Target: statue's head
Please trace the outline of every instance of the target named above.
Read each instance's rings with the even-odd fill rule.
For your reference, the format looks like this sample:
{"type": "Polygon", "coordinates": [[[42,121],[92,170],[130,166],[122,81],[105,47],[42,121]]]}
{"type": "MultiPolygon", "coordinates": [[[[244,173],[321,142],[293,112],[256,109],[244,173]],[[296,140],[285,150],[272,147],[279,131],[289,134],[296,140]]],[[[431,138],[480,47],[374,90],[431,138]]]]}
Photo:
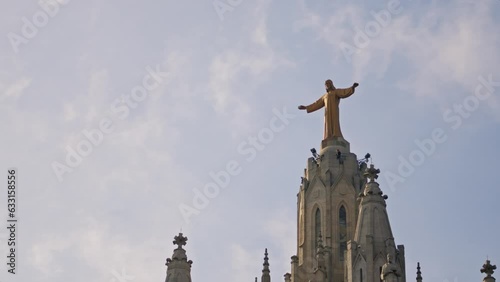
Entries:
{"type": "Polygon", "coordinates": [[[326,91],[333,90],[336,88],[334,86],[332,80],[329,79],[325,81],[325,87],[326,91]]]}
{"type": "Polygon", "coordinates": [[[387,254],[387,261],[388,263],[392,263],[392,259],[393,259],[392,255],[390,254],[391,253],[387,254]]]}

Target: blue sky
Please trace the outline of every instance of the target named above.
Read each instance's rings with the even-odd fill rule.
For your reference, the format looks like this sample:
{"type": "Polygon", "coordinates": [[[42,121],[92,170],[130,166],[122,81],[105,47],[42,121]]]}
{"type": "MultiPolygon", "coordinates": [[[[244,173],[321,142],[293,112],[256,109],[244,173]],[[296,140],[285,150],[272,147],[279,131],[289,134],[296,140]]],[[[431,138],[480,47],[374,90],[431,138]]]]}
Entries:
{"type": "MultiPolygon", "coordinates": [[[[414,279],[416,263],[420,260],[425,281],[480,281],[483,276],[479,271],[487,256],[500,265],[500,221],[497,200],[500,196],[498,179],[500,104],[499,1],[291,1],[286,3],[266,0],[246,1],[107,1],[43,0],[18,2],[1,1],[0,18],[0,125],[2,136],[0,159],[4,177],[8,168],[18,168],[17,275],[10,275],[5,264],[0,272],[0,281],[94,281],[118,281],[116,273],[125,273],[134,281],[161,281],[165,279],[165,259],[173,254],[172,238],[181,230],[188,237],[187,254],[193,261],[193,281],[251,281],[261,273],[264,248],[268,247],[273,281],[281,281],[296,250],[296,195],[311,147],[319,148],[324,116],[319,112],[307,115],[296,109],[298,105],[312,103],[324,93],[324,81],[330,77],[337,87],[347,87],[356,81],[361,83],[355,94],[341,103],[342,132],[359,158],[369,151],[375,164],[382,172],[378,182],[388,197],[389,216],[396,243],[405,245],[407,280],[414,279]],[[192,206],[196,193],[213,181],[210,174],[229,170],[234,174],[191,216],[182,215],[179,206],[192,206]],[[254,137],[265,142],[256,146],[251,145],[254,137]]],[[[7,256],[7,230],[2,227],[0,251],[7,256]]],[[[6,218],[7,193],[2,187],[1,206],[6,218]]]]}

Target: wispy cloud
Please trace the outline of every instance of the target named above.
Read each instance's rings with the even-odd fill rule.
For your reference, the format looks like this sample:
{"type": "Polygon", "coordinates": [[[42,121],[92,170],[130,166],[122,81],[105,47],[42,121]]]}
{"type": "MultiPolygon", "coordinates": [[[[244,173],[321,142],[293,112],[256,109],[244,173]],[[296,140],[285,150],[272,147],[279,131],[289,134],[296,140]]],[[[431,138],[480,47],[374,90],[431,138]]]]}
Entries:
{"type": "Polygon", "coordinates": [[[242,127],[244,128],[248,122],[246,116],[250,113],[252,101],[252,89],[263,82],[268,80],[270,76],[280,68],[288,68],[295,67],[293,61],[286,57],[281,53],[277,51],[269,37],[267,18],[268,1],[258,1],[254,10],[252,13],[253,17],[251,24],[245,28],[250,36],[244,40],[235,44],[231,47],[221,50],[214,56],[209,69],[210,75],[209,86],[211,90],[209,98],[216,112],[221,115],[227,115],[232,120],[232,124],[235,128],[242,127]]]}
{"type": "Polygon", "coordinates": [[[5,100],[16,100],[23,94],[24,90],[28,88],[31,84],[31,79],[29,78],[24,77],[17,80],[11,84],[7,86],[5,90],[0,90],[2,94],[0,97],[0,102],[2,102],[5,100]]]}
{"type": "MultiPolygon", "coordinates": [[[[495,51],[500,41],[499,36],[492,36],[497,28],[493,20],[492,8],[499,3],[484,1],[473,5],[464,5],[464,3],[450,3],[443,5],[438,5],[434,2],[422,7],[424,13],[417,15],[409,11],[410,2],[401,2],[401,12],[396,15],[392,15],[389,24],[381,29],[380,33],[370,38],[368,46],[352,55],[352,66],[355,79],[362,80],[370,74],[382,79],[390,68],[413,73],[405,80],[397,84],[404,90],[412,92],[419,96],[433,96],[454,95],[458,93],[440,93],[437,89],[437,85],[457,84],[463,87],[473,87],[478,76],[486,71],[493,72],[500,61],[500,55],[495,51]],[[397,55],[405,59],[404,65],[399,59],[395,64],[394,59],[397,55]]],[[[305,9],[305,16],[296,22],[296,28],[311,28],[327,43],[331,44],[333,48],[333,55],[337,60],[344,60],[339,42],[344,41],[351,42],[359,30],[363,30],[368,22],[376,20],[367,11],[353,5],[349,5],[339,8],[334,15],[324,16],[305,9]]],[[[384,8],[383,3],[379,8],[384,8]]]]}

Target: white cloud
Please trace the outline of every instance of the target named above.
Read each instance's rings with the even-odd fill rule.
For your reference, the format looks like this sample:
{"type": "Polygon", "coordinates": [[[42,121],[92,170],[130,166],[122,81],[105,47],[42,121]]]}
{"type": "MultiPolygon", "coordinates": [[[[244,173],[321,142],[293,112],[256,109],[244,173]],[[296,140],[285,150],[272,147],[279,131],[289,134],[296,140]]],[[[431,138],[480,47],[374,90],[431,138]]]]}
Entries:
{"type": "Polygon", "coordinates": [[[248,115],[250,114],[253,95],[252,90],[260,84],[268,79],[274,72],[280,68],[294,67],[294,63],[279,52],[276,51],[269,39],[267,21],[267,12],[269,1],[259,1],[253,13],[253,21],[244,29],[248,32],[249,37],[235,44],[235,46],[220,50],[211,63],[209,70],[210,74],[209,87],[211,91],[209,97],[217,114],[228,116],[235,131],[248,126],[248,115]]]}
{"type": "Polygon", "coordinates": [[[71,0],[40,0],[38,1],[39,5],[49,4],[52,5],[66,4],[71,0]]]}
{"type": "Polygon", "coordinates": [[[398,51],[406,55],[411,62],[416,71],[415,75],[404,82],[410,84],[416,91],[417,95],[421,94],[444,95],[432,89],[422,90],[427,85],[432,85],[437,82],[455,84],[467,88],[471,88],[477,84],[477,76],[493,70],[500,61],[500,57],[495,50],[500,42],[498,37],[494,36],[496,27],[492,20],[487,1],[469,8],[461,7],[442,7],[436,10],[428,12],[424,18],[439,17],[441,23],[427,28],[428,23],[418,22],[415,26],[411,26],[409,17],[406,21],[396,21],[391,31],[397,35],[395,44],[385,52],[394,53],[398,51]]]}
{"type": "Polygon", "coordinates": [[[63,107],[64,113],[64,117],[63,117],[66,122],[68,122],[72,121],[78,117],[78,114],[75,108],[74,104],[70,103],[66,103],[63,107]]]}
{"type": "Polygon", "coordinates": [[[238,244],[232,244],[230,249],[231,259],[230,258],[231,266],[231,277],[230,281],[247,281],[258,274],[260,274],[261,269],[256,272],[256,265],[262,265],[256,262],[263,262],[263,251],[259,252],[255,251],[256,250],[251,251],[246,249],[242,246],[238,244]]]}
{"type": "Polygon", "coordinates": [[[154,279],[154,274],[161,271],[161,266],[156,268],[156,263],[152,263],[152,258],[162,257],[159,247],[163,246],[165,242],[158,240],[154,234],[150,237],[144,239],[139,242],[134,242],[127,238],[126,233],[122,236],[111,231],[107,224],[89,216],[85,216],[79,219],[80,223],[79,229],[74,229],[64,234],[45,234],[44,239],[39,239],[32,244],[29,263],[44,275],[47,281],[63,277],[63,272],[70,276],[71,269],[79,267],[75,265],[65,265],[65,261],[61,260],[63,254],[73,260],[78,260],[93,271],[93,275],[101,278],[100,281],[112,281],[115,272],[120,273],[124,270],[128,275],[135,276],[138,281],[148,281],[154,279]]]}
{"type": "Polygon", "coordinates": [[[49,239],[41,240],[32,244],[29,262],[36,269],[45,275],[50,276],[61,272],[63,268],[63,262],[54,260],[54,255],[68,249],[71,245],[73,239],[68,237],[54,234],[51,234],[54,236],[49,239]]]}
{"type": "MultiPolygon", "coordinates": [[[[492,1],[483,1],[473,5],[465,5],[461,3],[450,3],[438,5],[434,2],[425,7],[423,13],[416,14],[412,12],[407,3],[401,3],[402,12],[392,15],[390,23],[377,35],[369,38],[369,43],[351,56],[353,79],[361,81],[369,76],[374,76],[378,79],[385,77],[389,68],[397,69],[409,74],[404,80],[395,83],[403,90],[419,96],[431,97],[439,101],[444,101],[446,97],[455,96],[455,99],[461,99],[465,93],[470,96],[477,82],[477,76],[494,73],[500,62],[500,56],[497,51],[497,47],[500,43],[500,37],[496,36],[497,30],[491,11],[496,4],[492,1]],[[443,93],[439,90],[442,86],[461,87],[463,91],[443,93]],[[401,56],[405,60],[398,60],[398,65],[393,61],[396,56],[401,56]]],[[[365,10],[353,5],[343,6],[327,17],[323,17],[317,13],[310,11],[303,5],[304,16],[295,22],[296,30],[307,28],[313,29],[321,39],[333,46],[333,55],[338,63],[346,60],[339,43],[344,42],[353,45],[357,29],[363,30],[366,24],[376,20],[365,10]]]]}
{"type": "Polygon", "coordinates": [[[283,274],[290,271],[290,257],[296,253],[296,246],[297,222],[294,218],[290,217],[290,214],[295,214],[285,210],[281,210],[272,214],[271,217],[266,220],[262,229],[266,231],[267,235],[279,249],[274,251],[274,261],[281,264],[274,269],[284,269],[283,274]]]}
{"type": "Polygon", "coordinates": [[[19,98],[23,93],[25,89],[27,89],[31,84],[32,79],[24,77],[17,80],[8,86],[6,88],[3,92],[3,96],[0,96],[0,101],[6,100],[7,99],[11,99],[15,100],[19,98]]]}
{"type": "Polygon", "coordinates": [[[104,114],[106,108],[109,107],[109,102],[106,98],[110,96],[109,85],[109,75],[107,69],[102,69],[97,71],[93,71],[90,75],[89,81],[88,94],[84,101],[86,101],[87,110],[85,115],[84,115],[86,122],[91,123],[89,122],[95,121],[96,118],[104,114]]]}

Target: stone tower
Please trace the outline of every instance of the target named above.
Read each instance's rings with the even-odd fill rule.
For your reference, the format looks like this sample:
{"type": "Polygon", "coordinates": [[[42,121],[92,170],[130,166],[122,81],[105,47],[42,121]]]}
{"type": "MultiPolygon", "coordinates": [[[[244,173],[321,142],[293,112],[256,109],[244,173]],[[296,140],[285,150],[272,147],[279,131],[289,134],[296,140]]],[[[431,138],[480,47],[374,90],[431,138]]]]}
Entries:
{"type": "Polygon", "coordinates": [[[343,137],[335,136],[322,141],[319,154],[312,148],[313,157],[309,157],[297,198],[297,255],[292,256],[291,273],[285,275],[285,281],[296,282],[380,282],[380,268],[386,264],[387,253],[396,258],[395,263],[399,263],[403,275],[398,277],[398,282],[404,282],[404,250],[402,246],[395,247],[385,207],[385,198],[375,181],[378,171],[373,168],[367,169],[366,163],[368,155],[360,161],[350,150],[350,144],[343,137]],[[360,268],[364,273],[360,281],[360,268]],[[367,183],[367,177],[372,180],[367,183]]]}
{"type": "Polygon", "coordinates": [[[186,245],[187,237],[184,237],[182,233],[179,233],[179,235],[174,237],[173,244],[178,246],[174,251],[172,258],[167,258],[166,262],[167,268],[167,273],[166,282],[191,282],[191,269],[192,261],[187,259],[186,251],[184,250],[182,246],[186,245]]]}

